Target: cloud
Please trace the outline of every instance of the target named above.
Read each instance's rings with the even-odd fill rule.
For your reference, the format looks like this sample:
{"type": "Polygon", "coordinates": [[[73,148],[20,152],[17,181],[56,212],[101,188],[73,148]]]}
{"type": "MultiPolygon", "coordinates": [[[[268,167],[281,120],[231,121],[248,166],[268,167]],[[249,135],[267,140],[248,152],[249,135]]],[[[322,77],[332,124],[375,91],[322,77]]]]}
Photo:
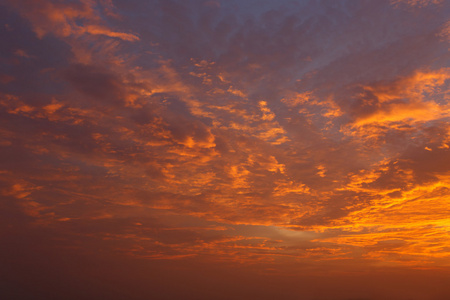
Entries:
{"type": "Polygon", "coordinates": [[[407,5],[413,7],[424,7],[430,5],[438,5],[443,3],[443,1],[441,0],[391,0],[391,3],[396,6],[397,6],[401,4],[407,5]]]}
{"type": "Polygon", "coordinates": [[[99,66],[91,65],[76,64],[71,66],[66,70],[62,74],[77,90],[90,97],[93,99],[111,101],[119,101],[124,99],[122,84],[120,78],[113,73],[99,66]]]}
{"type": "MultiPolygon", "coordinates": [[[[2,27],[0,91],[0,191],[5,200],[0,205],[1,223],[14,249],[21,248],[29,263],[39,257],[20,244],[41,239],[36,248],[45,260],[56,253],[98,261],[116,262],[121,270],[133,265],[126,289],[142,278],[139,263],[168,273],[162,282],[171,290],[191,275],[203,282],[216,269],[229,274],[248,272],[248,281],[260,290],[259,276],[277,281],[281,288],[266,298],[329,298],[338,295],[341,299],[364,297],[382,299],[408,291],[411,285],[405,278],[401,293],[390,283],[381,291],[354,285],[345,276],[369,279],[396,269],[402,276],[419,269],[431,269],[444,279],[448,268],[448,207],[450,141],[448,84],[450,79],[445,32],[448,16],[446,3],[409,2],[411,7],[395,2],[357,2],[227,1],[23,1],[7,3],[1,13],[6,25],[2,27]],[[317,275],[303,293],[286,286],[317,275]],[[166,279],[180,271],[183,275],[176,282],[166,279]],[[210,268],[202,276],[200,265],[210,268]],[[322,286],[333,287],[329,293],[322,286]]],[[[60,274],[67,274],[64,263],[57,261],[53,265],[60,274]]],[[[104,264],[97,274],[110,274],[113,281],[117,279],[104,264]]],[[[427,287],[413,287],[424,294],[423,299],[429,299],[427,287]]],[[[217,298],[215,290],[203,298],[217,298]]],[[[88,266],[78,275],[91,274],[88,266]]],[[[251,292],[242,297],[252,299],[251,292]]]]}
{"type": "MultiPolygon", "coordinates": [[[[103,35],[118,38],[127,41],[135,41],[140,39],[135,35],[130,33],[116,32],[105,26],[101,26],[101,17],[96,11],[94,2],[88,1],[82,1],[70,3],[66,3],[55,1],[45,1],[23,0],[25,1],[15,2],[12,5],[21,7],[22,14],[32,22],[34,31],[40,39],[47,34],[51,33],[61,37],[78,36],[86,33],[94,35],[103,35]],[[88,24],[79,25],[83,21],[88,24]]],[[[112,3],[103,2],[103,5],[111,7],[112,3]]]]}

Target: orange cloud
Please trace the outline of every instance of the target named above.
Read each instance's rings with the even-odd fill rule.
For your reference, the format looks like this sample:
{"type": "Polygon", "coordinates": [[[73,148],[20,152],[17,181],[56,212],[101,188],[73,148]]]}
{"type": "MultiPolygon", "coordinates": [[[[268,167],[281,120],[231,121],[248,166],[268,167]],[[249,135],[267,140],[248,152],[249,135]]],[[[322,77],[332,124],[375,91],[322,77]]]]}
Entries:
{"type": "Polygon", "coordinates": [[[437,71],[429,72],[419,71],[409,77],[401,78],[390,83],[379,83],[369,86],[364,86],[363,91],[358,97],[357,103],[354,108],[355,119],[344,131],[349,130],[350,134],[362,134],[368,136],[377,136],[377,132],[383,135],[383,131],[378,129],[382,126],[393,129],[403,130],[400,128],[406,125],[413,126],[426,122],[439,120],[449,117],[449,112],[448,105],[442,100],[445,95],[445,90],[446,82],[450,77],[449,69],[441,69],[437,71]]]}
{"type": "Polygon", "coordinates": [[[94,35],[103,35],[117,38],[128,41],[135,41],[140,39],[135,35],[127,33],[116,32],[104,26],[91,23],[101,23],[101,18],[96,12],[94,7],[95,3],[91,1],[82,1],[78,3],[69,4],[59,3],[54,3],[51,1],[43,1],[26,0],[14,3],[16,5],[21,5],[23,14],[32,22],[34,30],[40,39],[45,35],[51,33],[61,37],[68,37],[72,35],[78,36],[84,33],[88,33],[94,35]],[[89,24],[83,25],[77,25],[79,20],[83,20],[89,24]]]}
{"type": "MultiPolygon", "coordinates": [[[[28,252],[22,249],[10,269],[20,271],[21,254],[28,254],[33,262],[46,240],[51,258],[64,249],[99,260],[120,261],[126,270],[130,261],[163,266],[170,278],[184,268],[198,275],[203,266],[227,269],[230,274],[245,268],[253,277],[261,273],[268,278],[299,279],[299,271],[341,280],[342,274],[368,274],[376,271],[409,270],[423,268],[448,271],[450,258],[448,254],[450,137],[448,93],[450,71],[445,65],[446,11],[428,1],[407,1],[407,10],[399,10],[400,2],[358,2],[348,5],[268,2],[257,8],[239,3],[221,2],[221,7],[204,1],[113,1],[108,0],[52,1],[23,0],[8,4],[3,34],[7,42],[0,60],[2,65],[0,103],[0,193],[5,200],[0,203],[0,229],[13,242],[4,245],[37,244],[28,252]],[[379,12],[386,16],[380,23],[379,12]]],[[[310,295],[274,293],[275,297],[331,298],[313,291],[310,295]]],[[[368,297],[355,294],[341,294],[343,299],[368,297]]],[[[323,281],[317,280],[318,291],[323,281]]]]}

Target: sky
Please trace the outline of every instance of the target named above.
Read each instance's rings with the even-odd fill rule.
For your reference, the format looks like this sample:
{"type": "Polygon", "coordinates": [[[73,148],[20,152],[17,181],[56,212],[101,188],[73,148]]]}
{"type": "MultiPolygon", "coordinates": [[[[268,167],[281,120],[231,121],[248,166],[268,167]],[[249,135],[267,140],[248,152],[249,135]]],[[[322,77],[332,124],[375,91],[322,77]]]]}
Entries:
{"type": "Polygon", "coordinates": [[[0,0],[0,288],[7,299],[88,299],[157,299],[441,300],[450,299],[450,12],[449,0],[369,0],[354,1],[294,0],[0,0]]]}

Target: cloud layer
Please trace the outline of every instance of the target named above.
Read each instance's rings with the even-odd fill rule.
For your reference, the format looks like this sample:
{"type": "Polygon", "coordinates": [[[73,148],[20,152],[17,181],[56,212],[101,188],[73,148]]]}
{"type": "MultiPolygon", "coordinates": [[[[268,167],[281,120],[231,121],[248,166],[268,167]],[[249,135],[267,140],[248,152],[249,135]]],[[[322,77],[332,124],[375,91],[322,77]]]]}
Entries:
{"type": "MultiPolygon", "coordinates": [[[[24,265],[29,277],[16,270],[5,276],[13,286],[32,281],[37,267],[43,267],[33,252],[49,258],[61,252],[46,275],[49,279],[76,267],[71,263],[65,266],[64,257],[72,257],[87,266],[94,260],[100,265],[99,275],[109,282],[92,283],[86,294],[73,292],[70,297],[94,297],[119,277],[107,277],[110,269],[130,268],[132,277],[114,297],[145,299],[145,293],[131,295],[132,285],[141,275],[138,261],[167,275],[176,270],[202,280],[204,274],[221,274],[210,281],[214,287],[221,280],[234,282],[227,272],[246,268],[246,288],[237,285],[222,296],[228,299],[242,292],[250,300],[257,280],[273,280],[288,300],[297,296],[297,290],[285,286],[295,278],[323,276],[330,293],[305,283],[304,299],[445,299],[449,292],[440,284],[429,294],[425,283],[408,292],[385,282],[386,289],[377,291],[365,285],[360,290],[350,284],[355,273],[380,283],[389,271],[393,279],[412,271],[411,280],[421,281],[431,269],[441,279],[449,276],[450,122],[449,5],[444,1],[199,1],[23,0],[6,2],[1,5],[0,110],[0,193],[4,199],[0,205],[1,233],[8,246],[3,251],[10,267],[18,260],[16,250],[36,266],[24,265]],[[337,279],[348,284],[340,289],[332,282],[337,279]]],[[[48,296],[46,289],[28,283],[29,294],[48,296]]],[[[219,298],[213,288],[197,295],[197,299],[219,298]]],[[[280,290],[269,288],[257,297],[271,299],[280,290]]],[[[77,279],[90,272],[88,267],[66,276],[77,279]]],[[[182,275],[171,283],[184,290],[182,275]]],[[[158,299],[164,299],[164,289],[157,290],[158,299]]],[[[158,283],[170,287],[169,278],[158,283]]],[[[16,297],[29,299],[26,291],[16,297]]]]}

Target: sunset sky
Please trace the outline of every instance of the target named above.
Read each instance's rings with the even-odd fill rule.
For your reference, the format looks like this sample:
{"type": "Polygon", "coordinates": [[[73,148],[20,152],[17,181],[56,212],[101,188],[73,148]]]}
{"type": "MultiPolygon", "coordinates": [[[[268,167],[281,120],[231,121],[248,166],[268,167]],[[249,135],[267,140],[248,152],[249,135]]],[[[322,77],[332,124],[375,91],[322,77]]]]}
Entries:
{"type": "Polygon", "coordinates": [[[365,300],[450,300],[450,0],[373,0],[367,1],[245,0],[0,0],[0,289],[6,300],[51,299],[84,300],[236,299],[365,300]]]}

